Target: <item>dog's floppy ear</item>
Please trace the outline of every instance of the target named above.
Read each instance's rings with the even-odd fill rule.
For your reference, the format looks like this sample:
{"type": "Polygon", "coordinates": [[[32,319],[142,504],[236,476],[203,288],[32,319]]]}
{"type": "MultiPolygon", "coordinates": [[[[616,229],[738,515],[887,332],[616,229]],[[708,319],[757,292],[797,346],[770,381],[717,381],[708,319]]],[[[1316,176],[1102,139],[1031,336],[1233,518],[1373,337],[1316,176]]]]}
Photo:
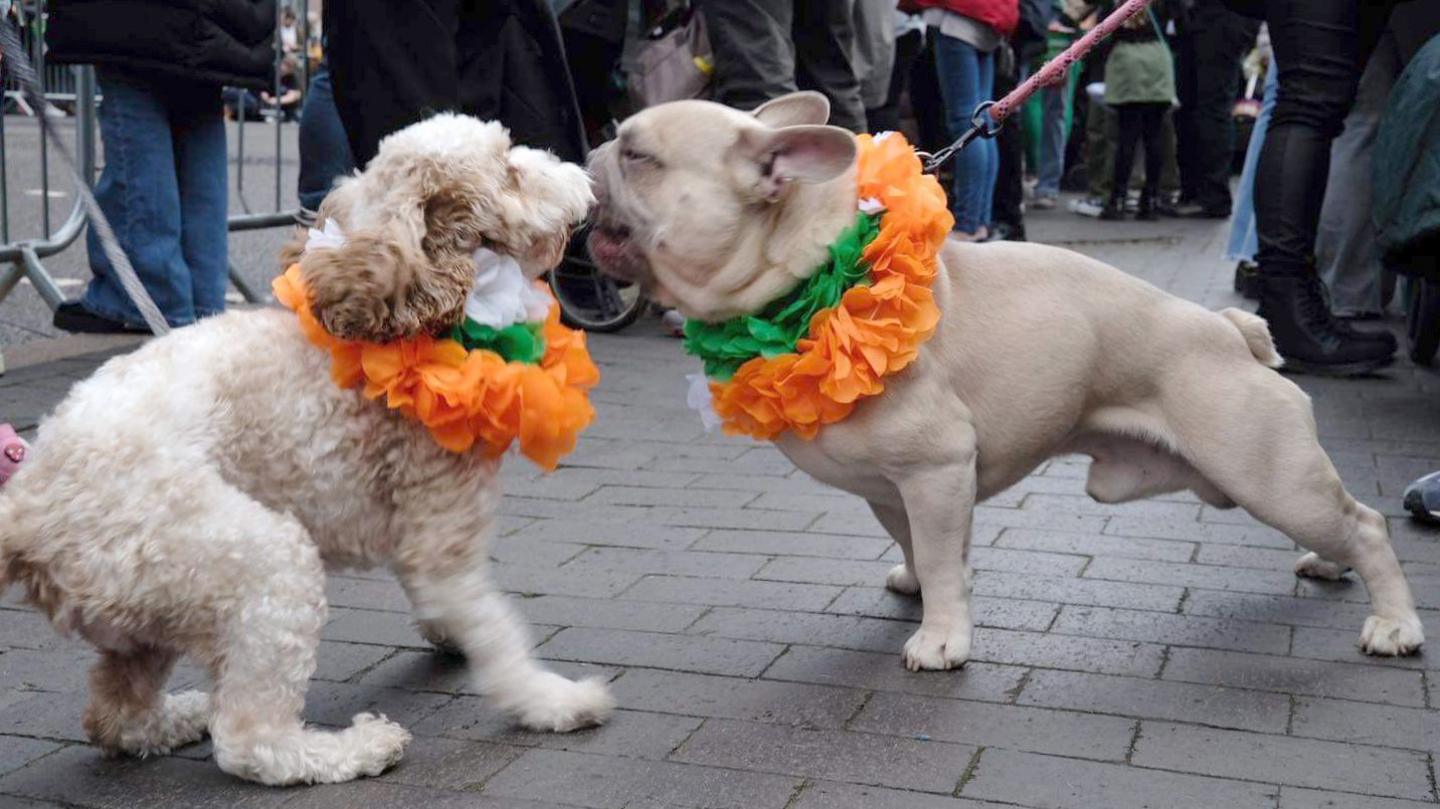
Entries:
{"type": "Polygon", "coordinates": [[[328,333],[343,339],[382,342],[415,335],[422,330],[416,318],[405,316],[407,295],[418,256],[409,255],[400,240],[371,233],[348,234],[343,246],[307,251],[301,260],[301,269],[314,312],[328,333]]]}
{"type": "Polygon", "coordinates": [[[817,183],[829,181],[841,175],[853,165],[856,155],[854,136],[846,130],[831,126],[797,125],[771,131],[749,130],[742,132],[739,146],[743,160],[753,161],[758,174],[756,185],[757,196],[771,202],[777,201],[791,183],[817,183]]]}
{"type": "Polygon", "coordinates": [[[829,120],[830,104],[826,96],[816,91],[799,91],[776,98],[763,104],[752,111],[752,115],[761,122],[773,128],[779,128],[798,125],[817,125],[824,124],[829,120]]]}

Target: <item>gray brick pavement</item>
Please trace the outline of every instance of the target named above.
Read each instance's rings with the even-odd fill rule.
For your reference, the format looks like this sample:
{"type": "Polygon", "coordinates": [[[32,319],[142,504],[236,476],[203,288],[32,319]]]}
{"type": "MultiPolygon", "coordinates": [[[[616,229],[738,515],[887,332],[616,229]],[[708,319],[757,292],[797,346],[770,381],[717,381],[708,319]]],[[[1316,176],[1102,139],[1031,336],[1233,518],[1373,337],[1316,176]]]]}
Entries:
{"type": "MultiPolygon", "coordinates": [[[[919,604],[880,587],[899,553],[861,502],[826,489],[798,472],[772,448],[702,433],[682,402],[689,363],[652,322],[592,342],[606,377],[595,396],[600,420],[559,472],[545,478],[519,460],[506,463],[504,513],[492,551],[498,578],[531,623],[539,654],[562,674],[608,679],[621,707],[607,727],[563,736],[519,732],[473,691],[460,660],[431,652],[412,626],[403,591],[384,571],[334,575],[327,589],[332,610],[307,708],[309,721],[334,726],[359,710],[378,709],[409,726],[417,739],[402,764],[378,779],[340,786],[268,791],[219,774],[205,744],[149,761],[105,761],[84,743],[80,719],[90,652],[9,599],[0,606],[0,807],[476,807],[482,809],[733,807],[737,809],[1220,809],[1410,809],[1437,804],[1433,759],[1440,744],[1435,653],[1402,662],[1364,658],[1355,647],[1367,600],[1361,585],[1299,582],[1289,572],[1297,552],[1287,538],[1237,512],[1217,512],[1184,493],[1141,504],[1108,507],[1084,498],[1084,460],[1058,458],[976,512],[975,659],[959,673],[909,673],[899,664],[899,648],[919,618],[919,604]]],[[[1400,514],[1398,494],[1409,478],[1440,467],[1440,377],[1404,364],[1374,379],[1342,381],[1296,378],[1315,399],[1321,437],[1356,493],[1388,514],[1400,514]]],[[[1082,249],[1212,306],[1234,305],[1213,224],[1169,222],[1158,241],[1145,225],[1097,225],[1056,214],[1036,222],[1035,234],[1050,240],[1087,239],[1082,249]]],[[[37,418],[103,358],[92,355],[19,369],[0,379],[0,416],[31,434],[37,418]]],[[[1440,535],[1395,517],[1391,529],[1433,633],[1440,633],[1440,535]]],[[[204,682],[194,668],[181,668],[176,685],[204,682]]]]}

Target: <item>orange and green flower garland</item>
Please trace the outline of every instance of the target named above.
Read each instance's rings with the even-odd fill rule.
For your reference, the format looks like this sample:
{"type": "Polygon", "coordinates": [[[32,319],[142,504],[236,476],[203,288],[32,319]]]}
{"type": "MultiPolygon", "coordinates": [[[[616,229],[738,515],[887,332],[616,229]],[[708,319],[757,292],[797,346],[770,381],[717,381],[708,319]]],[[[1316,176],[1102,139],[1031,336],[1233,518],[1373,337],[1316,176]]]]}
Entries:
{"type": "Polygon", "coordinates": [[[450,452],[461,453],[478,446],[487,456],[497,457],[518,440],[520,452],[546,470],[554,469],[562,456],[573,450],[579,434],[595,416],[586,391],[599,381],[599,372],[589,357],[584,334],[561,326],[558,306],[553,301],[544,323],[520,323],[498,330],[466,320],[446,338],[423,336],[380,344],[339,339],[328,333],[311,310],[299,264],[274,280],[275,298],[297,313],[303,333],[311,343],[331,353],[331,376],[342,389],[363,385],[363,395],[370,399],[385,397],[386,405],[425,425],[437,443],[450,452]]]}
{"type": "Polygon", "coordinates": [[[885,378],[901,371],[917,358],[920,346],[932,335],[940,317],[931,289],[938,266],[938,253],[954,223],[938,180],[923,173],[919,158],[899,133],[888,133],[878,136],[858,135],[857,182],[861,213],[831,246],[829,260],[791,293],[757,314],[711,324],[693,320],[686,322],[685,350],[703,360],[714,408],[726,432],[770,440],[787,429],[806,439],[814,437],[821,426],[845,419],[859,400],[883,392],[885,378]]]}

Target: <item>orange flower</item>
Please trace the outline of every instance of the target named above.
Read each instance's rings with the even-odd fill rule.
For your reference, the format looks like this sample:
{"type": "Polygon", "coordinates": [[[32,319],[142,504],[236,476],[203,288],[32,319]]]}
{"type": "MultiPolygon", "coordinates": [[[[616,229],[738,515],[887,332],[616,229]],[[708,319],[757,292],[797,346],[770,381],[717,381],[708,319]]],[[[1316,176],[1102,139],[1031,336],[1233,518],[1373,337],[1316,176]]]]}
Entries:
{"type": "Polygon", "coordinates": [[[919,159],[901,134],[891,133],[885,137],[857,136],[857,197],[878,200],[885,209],[878,234],[864,250],[863,259],[869,266],[871,284],[848,289],[837,306],[814,315],[808,337],[797,342],[797,352],[769,358],[757,357],[743,364],[728,382],[711,382],[712,404],[726,432],[769,440],[787,429],[804,438],[813,438],[821,426],[845,419],[859,400],[883,392],[884,378],[901,371],[918,357],[920,345],[932,335],[941,317],[931,289],[939,265],[937,256],[954,223],[938,180],[922,172],[919,159]]]}
{"type": "Polygon", "coordinates": [[[332,379],[344,389],[363,385],[362,394],[369,399],[385,398],[386,406],[425,425],[436,442],[449,452],[466,452],[478,445],[488,457],[498,457],[518,439],[520,452],[546,470],[553,470],[563,456],[574,449],[579,434],[595,417],[586,392],[599,381],[599,373],[589,356],[584,333],[568,329],[560,323],[558,305],[552,304],[544,328],[547,349],[538,366],[506,361],[493,351],[467,350],[454,340],[424,336],[382,344],[342,340],[326,332],[311,310],[299,266],[293,265],[272,283],[277,300],[297,313],[302,332],[309,342],[330,352],[332,379]]]}

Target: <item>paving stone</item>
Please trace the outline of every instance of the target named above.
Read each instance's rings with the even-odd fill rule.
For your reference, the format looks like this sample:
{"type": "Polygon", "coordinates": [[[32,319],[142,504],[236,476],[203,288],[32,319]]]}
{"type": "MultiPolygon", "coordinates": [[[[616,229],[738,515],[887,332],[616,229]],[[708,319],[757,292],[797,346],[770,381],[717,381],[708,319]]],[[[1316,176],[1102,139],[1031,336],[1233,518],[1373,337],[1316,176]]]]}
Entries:
{"type": "Polygon", "coordinates": [[[1321,741],[1146,721],[1131,761],[1140,766],[1315,788],[1335,788],[1383,796],[1416,799],[1432,798],[1427,757],[1419,753],[1321,741]]]}
{"type": "Polygon", "coordinates": [[[628,708],[691,716],[749,720],[770,724],[790,725],[811,728],[839,728],[865,704],[866,692],[856,689],[650,670],[632,670],[617,680],[612,687],[617,701],[628,708]]]}
{"type": "Polygon", "coordinates": [[[1199,506],[1152,499],[1119,504],[1100,503],[1087,496],[1078,497],[1061,495],[1035,493],[1026,497],[1023,510],[1109,516],[1120,516],[1155,519],[1175,522],[1194,521],[1199,514],[1199,506]]]}
{"type": "Polygon", "coordinates": [[[673,575],[733,579],[747,579],[765,565],[765,559],[743,554],[631,549],[627,548],[591,548],[565,564],[561,569],[578,575],[586,571],[673,575]]]}
{"type": "Polygon", "coordinates": [[[1440,657],[1430,658],[1423,654],[1400,657],[1378,658],[1365,655],[1361,649],[1359,632],[1343,629],[1325,629],[1309,627],[1297,627],[1295,631],[1293,654],[1299,657],[1349,663],[1364,662],[1387,667],[1413,669],[1440,669],[1440,657]]]}
{"type": "Polygon", "coordinates": [[[61,692],[16,692],[17,701],[4,707],[0,714],[0,733],[22,736],[69,741],[87,741],[82,724],[83,713],[88,700],[88,692],[84,690],[61,692]]]}
{"type": "Polygon", "coordinates": [[[1208,565],[1236,566],[1270,570],[1293,571],[1294,564],[1302,552],[1297,549],[1268,548],[1234,545],[1205,544],[1201,546],[1195,561],[1208,565]]]}
{"type": "MultiPolygon", "coordinates": [[[[331,809],[335,807],[382,807],[386,809],[567,809],[561,804],[505,798],[490,798],[470,792],[423,788],[367,779],[341,784],[305,789],[290,802],[285,804],[285,809],[331,809]]],[[[403,759],[399,768],[407,766],[403,759]]]]}
{"type": "Polygon", "coordinates": [[[862,536],[820,535],[815,533],[717,530],[707,534],[692,546],[693,550],[772,555],[807,556],[848,559],[875,560],[891,546],[890,540],[862,536]]]}
{"type": "Polygon", "coordinates": [[[781,615],[771,611],[736,608],[714,608],[687,631],[691,634],[707,636],[769,641],[784,644],[802,644],[881,652],[901,649],[905,641],[918,627],[911,623],[854,616],[804,613],[781,615]]]}
{"type": "Polygon", "coordinates": [[[890,539],[889,533],[881,526],[873,515],[841,512],[829,512],[822,514],[804,529],[809,532],[824,534],[854,535],[890,539]]]}
{"type": "MultiPolygon", "coordinates": [[[[646,517],[667,526],[695,527],[710,529],[739,529],[788,531],[805,529],[817,520],[819,513],[793,511],[783,512],[736,508],[656,508],[646,517]]],[[[857,533],[853,531],[840,531],[840,533],[857,533]]]]}
{"type": "Polygon", "coordinates": [[[727,720],[710,720],[673,755],[673,760],[756,771],[950,794],[954,789],[976,747],[830,730],[812,730],[727,720]]]}
{"type": "Polygon", "coordinates": [[[974,523],[978,526],[996,526],[1006,528],[1021,528],[1078,533],[1100,533],[1107,519],[1102,516],[1065,510],[1019,509],[995,507],[981,505],[976,507],[974,514],[974,523]]]}
{"type": "Polygon", "coordinates": [[[1440,712],[1426,708],[1412,708],[1316,698],[1302,697],[1296,699],[1291,733],[1296,736],[1362,744],[1430,751],[1440,750],[1440,712]]]}
{"type": "Polygon", "coordinates": [[[519,600],[517,605],[523,614],[534,623],[559,626],[579,626],[659,632],[680,632],[693,623],[705,612],[704,607],[673,604],[662,606],[642,601],[574,598],[556,595],[546,595],[519,600]]]}
{"type": "Polygon", "coordinates": [[[1290,594],[1295,588],[1295,576],[1291,570],[1270,571],[1245,568],[1211,568],[1206,566],[1103,557],[1095,559],[1085,570],[1085,578],[1148,583],[1169,584],[1195,588],[1229,590],[1270,594],[1290,594]]]}
{"type": "Polygon", "coordinates": [[[797,801],[791,805],[791,809],[1007,809],[1014,805],[951,798],[937,795],[904,790],[895,790],[882,787],[866,786],[826,782],[809,782],[797,801]]]}
{"type": "Polygon", "coordinates": [[[366,711],[381,714],[408,728],[449,704],[453,700],[449,694],[424,693],[360,685],[312,681],[306,696],[304,716],[306,721],[334,727],[348,727],[356,714],[366,711]]]}
{"type": "Polygon", "coordinates": [[[545,568],[555,568],[586,552],[587,546],[581,544],[555,541],[536,541],[523,537],[510,536],[493,539],[489,546],[489,558],[500,565],[545,568]]]}
{"type": "MultiPolygon", "coordinates": [[[[88,687],[88,673],[98,655],[88,648],[49,652],[20,649],[10,649],[0,653],[0,686],[8,690],[47,690],[70,691],[83,690],[88,687]]],[[[7,697],[0,697],[0,704],[4,704],[7,697]]]]}
{"type": "Polygon", "coordinates": [[[380,646],[322,641],[319,646],[317,668],[314,677],[319,680],[340,681],[349,680],[362,672],[369,670],[394,653],[392,649],[380,646]]]}
{"type": "Polygon", "coordinates": [[[0,775],[20,768],[39,758],[60,749],[61,745],[52,742],[16,736],[0,736],[0,775]]]}
{"type": "Polygon", "coordinates": [[[785,610],[818,611],[825,609],[843,590],[838,586],[765,581],[739,581],[667,576],[646,576],[623,594],[627,600],[693,604],[715,606],[751,606],[758,608],[785,610]]]}
{"type": "Polygon", "coordinates": [[[830,495],[838,491],[806,476],[780,476],[756,474],[739,474],[728,472],[711,472],[692,477],[687,485],[692,488],[713,489],[724,489],[786,495],[830,495]]]}
{"type": "Polygon", "coordinates": [[[0,780],[0,793],[60,801],[67,804],[106,809],[232,809],[259,809],[279,806],[296,797],[293,792],[242,781],[224,773],[212,763],[197,762],[175,757],[135,758],[104,758],[94,748],[75,746],[55,753],[30,766],[11,773],[0,780]]]}
{"type": "Polygon", "coordinates": [[[88,645],[74,637],[66,637],[59,634],[44,615],[30,609],[9,612],[4,616],[6,620],[0,623],[0,648],[18,648],[42,651],[52,651],[72,649],[88,645]]]}
{"type": "Polygon", "coordinates": [[[1266,785],[1129,767],[1124,765],[1090,762],[991,748],[982,754],[971,780],[962,787],[960,795],[967,798],[988,799],[1042,809],[1213,809],[1220,807],[1269,807],[1275,802],[1275,788],[1266,785]]]}
{"type": "Polygon", "coordinates": [[[607,664],[640,666],[736,676],[757,676],[784,650],[783,645],[750,641],[575,627],[564,629],[540,647],[537,652],[544,657],[607,664]]]}
{"type": "Polygon", "coordinates": [[[327,603],[332,608],[355,608],[367,610],[410,613],[411,603],[398,582],[392,579],[355,578],[344,576],[331,576],[327,578],[325,591],[327,603]]]}
{"type": "Polygon", "coordinates": [[[818,647],[793,646],[765,672],[764,677],[770,679],[869,689],[886,692],[896,692],[1000,702],[1009,701],[1023,679],[1026,668],[971,661],[962,670],[943,672],[910,672],[903,667],[899,648],[889,654],[861,652],[818,647]]]}
{"type": "Polygon", "coordinates": [[[1006,529],[995,542],[997,547],[1092,556],[1107,556],[1180,562],[1189,561],[1198,546],[1193,542],[1097,535],[1087,535],[1019,529],[1006,529]]]}
{"type": "Polygon", "coordinates": [[[973,659],[993,662],[1146,677],[1153,676],[1159,671],[1164,656],[1162,646],[1152,644],[980,628],[974,634],[973,659]]]}
{"type": "Polygon", "coordinates": [[[663,489],[643,487],[606,485],[587,498],[586,502],[630,506],[667,506],[713,508],[740,508],[756,498],[755,493],[729,490],[705,489],[663,489]]]}
{"type": "MultiPolygon", "coordinates": [[[[1033,631],[1045,631],[1050,627],[1060,607],[1052,603],[1011,599],[984,598],[971,600],[972,619],[978,626],[1033,631]]],[[[849,587],[826,608],[826,612],[918,622],[922,616],[923,605],[920,599],[901,595],[876,587],[849,587]]]]}
{"type": "Polygon", "coordinates": [[[517,541],[552,541],[588,545],[667,549],[685,549],[705,534],[704,530],[642,523],[635,524],[594,523],[575,519],[570,519],[543,519],[525,526],[510,536],[517,541]]]}
{"type": "Polygon", "coordinates": [[[520,755],[524,750],[511,746],[417,735],[408,747],[400,764],[381,775],[381,780],[393,783],[442,789],[467,790],[477,787],[520,755]]]}
{"type": "Polygon", "coordinates": [[[1071,578],[1051,578],[993,571],[979,571],[974,578],[974,595],[1076,604],[1174,612],[1180,603],[1185,588],[1175,586],[1106,581],[1095,579],[1071,578]]]}
{"type": "Polygon", "coordinates": [[[1322,791],[1285,786],[1281,788],[1279,809],[1423,809],[1427,807],[1434,807],[1434,803],[1375,797],[1370,795],[1345,794],[1329,790],[1322,791]]]}
{"type": "Polygon", "coordinates": [[[807,494],[766,492],[746,503],[746,508],[782,511],[801,511],[831,513],[840,513],[869,516],[872,512],[864,500],[836,489],[829,489],[818,493],[807,494]]]}
{"type": "Polygon", "coordinates": [[[679,716],[625,709],[617,710],[603,726],[564,733],[554,733],[530,731],[516,726],[512,718],[502,713],[487,700],[473,697],[462,697],[416,725],[412,730],[418,736],[437,736],[466,740],[481,740],[517,748],[537,747],[588,753],[659,760],[664,759],[701,725],[702,719],[691,716],[679,716]]]}
{"type": "Polygon", "coordinates": [[[1124,761],[1135,731],[1135,720],[1039,708],[972,702],[902,694],[876,694],[848,727],[853,730],[910,738],[935,740],[1091,759],[1124,761]]]}
{"type": "Polygon", "coordinates": [[[548,569],[514,566],[495,566],[494,575],[495,582],[507,592],[526,595],[539,594],[550,594],[592,598],[606,598],[619,594],[640,579],[642,574],[631,572],[584,570],[568,571],[563,568],[548,569]]]}
{"type": "MultiPolygon", "coordinates": [[[[432,650],[423,652],[400,650],[361,677],[360,685],[374,687],[453,694],[478,694],[477,687],[466,661],[462,656],[443,653],[432,650]]],[[[618,669],[564,661],[545,661],[546,668],[570,678],[596,677],[607,681],[619,673],[618,669]]]]}
{"type": "Polygon", "coordinates": [[[329,612],[330,617],[322,632],[322,639],[342,642],[427,649],[431,645],[421,637],[410,614],[402,613],[341,608],[332,608],[329,612]]]}
{"type": "Polygon", "coordinates": [[[488,781],[482,794],[488,797],[562,801],[569,804],[596,809],[619,809],[637,804],[690,809],[783,809],[802,783],[796,778],[673,763],[588,755],[564,751],[532,750],[488,781]]]}
{"type": "Polygon", "coordinates": [[[839,585],[844,586],[883,583],[893,563],[886,561],[863,561],[780,556],[771,560],[754,576],[758,579],[791,582],[839,585]]]}
{"type": "Polygon", "coordinates": [[[1369,605],[1363,605],[1321,601],[1316,599],[1198,590],[1191,592],[1186,600],[1184,609],[1187,614],[1279,624],[1345,629],[1352,629],[1358,639],[1362,625],[1370,613],[1369,605]]]}
{"type": "Polygon", "coordinates": [[[1239,526],[1133,517],[1120,515],[1112,518],[1105,526],[1104,533],[1125,536],[1225,544],[1233,544],[1288,549],[1295,547],[1293,541],[1279,531],[1263,526],[1253,525],[1239,526]]]}
{"type": "Polygon", "coordinates": [[[1422,707],[1424,701],[1421,673],[1366,665],[1346,664],[1212,650],[1175,648],[1171,651],[1163,675],[1164,679],[1319,696],[1422,707]]]}
{"type": "Polygon", "coordinates": [[[1089,562],[1087,558],[1071,554],[1057,554],[1007,548],[980,547],[971,549],[971,567],[976,570],[1017,572],[1029,575],[1062,577],[1079,575],[1089,562]]]}
{"type": "Polygon", "coordinates": [[[1190,615],[1176,615],[1152,612],[1066,605],[1061,610],[1052,631],[1062,634],[1147,641],[1182,646],[1194,646],[1285,655],[1290,647],[1291,628],[1283,625],[1213,619],[1190,615]]]}
{"type": "Polygon", "coordinates": [[[1224,687],[1141,679],[1077,672],[1036,670],[1031,673],[1018,697],[1018,703],[1150,719],[1166,719],[1222,727],[1285,734],[1290,711],[1289,695],[1224,687]]]}

